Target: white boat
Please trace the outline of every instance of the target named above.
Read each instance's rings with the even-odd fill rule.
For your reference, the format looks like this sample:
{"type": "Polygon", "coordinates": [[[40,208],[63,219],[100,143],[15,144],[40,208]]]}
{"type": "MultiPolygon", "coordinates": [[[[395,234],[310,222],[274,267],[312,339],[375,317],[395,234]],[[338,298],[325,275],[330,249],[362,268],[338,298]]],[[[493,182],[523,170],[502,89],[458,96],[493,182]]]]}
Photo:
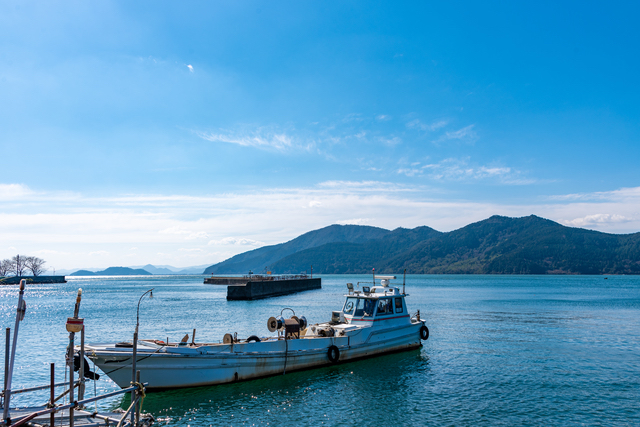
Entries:
{"type": "MultiPolygon", "coordinates": [[[[287,319],[281,317],[268,319],[268,327],[271,332],[278,332],[273,336],[259,338],[255,335],[241,341],[227,333],[221,343],[169,343],[151,340],[141,340],[137,341],[136,368],[140,373],[142,382],[148,383],[147,390],[179,388],[220,384],[275,375],[394,352],[419,348],[430,334],[418,311],[411,317],[405,302],[404,284],[402,290],[388,284],[396,276],[374,276],[373,286],[364,286],[356,291],[351,283],[347,284],[349,290],[341,311],[333,311],[331,322],[308,325],[304,317],[299,318],[294,315],[287,319]],[[374,279],[380,279],[379,286],[374,279]]],[[[133,342],[114,344],[85,345],[86,354],[101,370],[122,388],[130,386],[132,378],[133,342]]]]}

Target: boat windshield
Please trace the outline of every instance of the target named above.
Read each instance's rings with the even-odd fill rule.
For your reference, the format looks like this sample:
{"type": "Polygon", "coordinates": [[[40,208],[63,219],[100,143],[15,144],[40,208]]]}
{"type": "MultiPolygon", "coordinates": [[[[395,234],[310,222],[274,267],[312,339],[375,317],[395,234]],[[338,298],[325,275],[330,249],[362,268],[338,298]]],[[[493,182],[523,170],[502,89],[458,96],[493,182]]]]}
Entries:
{"type": "Polygon", "coordinates": [[[369,317],[373,316],[373,314],[375,307],[375,300],[366,298],[358,298],[354,315],[356,317],[369,317]]]}
{"type": "Polygon", "coordinates": [[[349,315],[353,314],[354,309],[357,301],[357,298],[353,297],[348,297],[346,300],[345,305],[343,309],[344,314],[348,314],[349,315]]]}

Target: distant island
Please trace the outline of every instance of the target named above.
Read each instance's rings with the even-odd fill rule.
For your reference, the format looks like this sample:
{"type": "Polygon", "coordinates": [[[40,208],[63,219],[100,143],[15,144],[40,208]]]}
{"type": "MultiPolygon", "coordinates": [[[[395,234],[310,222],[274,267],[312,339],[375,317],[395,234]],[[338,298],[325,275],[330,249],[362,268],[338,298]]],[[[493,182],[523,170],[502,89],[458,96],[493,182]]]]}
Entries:
{"type": "Polygon", "coordinates": [[[402,273],[405,268],[408,274],[587,274],[592,275],[615,274],[640,274],[640,233],[620,235],[564,226],[550,220],[532,216],[517,218],[495,216],[450,232],[441,232],[425,226],[412,229],[398,228],[392,231],[376,227],[351,225],[333,225],[306,233],[288,242],[264,247],[240,254],[206,268],[203,274],[223,274],[271,271],[275,274],[309,272],[312,265],[314,274],[370,274],[372,268],[381,273],[402,273]]]}
{"type": "Polygon", "coordinates": [[[110,267],[105,270],[94,272],[87,270],[79,270],[69,275],[72,276],[113,276],[136,275],[151,275],[153,274],[143,269],[134,269],[127,267],[110,267]]]}
{"type": "Polygon", "coordinates": [[[110,275],[195,275],[201,275],[206,265],[178,268],[170,266],[155,266],[151,264],[143,266],[115,267],[110,267],[107,269],[99,271],[98,269],[86,269],[72,270],[64,272],[67,276],[87,276],[110,275]]]}

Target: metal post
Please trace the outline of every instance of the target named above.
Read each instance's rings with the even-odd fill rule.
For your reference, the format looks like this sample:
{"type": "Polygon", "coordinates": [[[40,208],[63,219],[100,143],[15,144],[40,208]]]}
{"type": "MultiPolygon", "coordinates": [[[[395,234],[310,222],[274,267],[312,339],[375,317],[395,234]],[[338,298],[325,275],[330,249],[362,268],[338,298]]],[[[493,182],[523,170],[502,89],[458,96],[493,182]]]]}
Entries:
{"type": "MultiPolygon", "coordinates": [[[[10,344],[11,335],[10,334],[11,330],[10,328],[6,328],[5,349],[5,357],[4,380],[4,386],[3,391],[6,393],[2,396],[6,396],[7,385],[8,377],[9,362],[10,344]]],[[[4,398],[3,400],[3,406],[4,404],[4,398]]]]}
{"type": "Polygon", "coordinates": [[[85,330],[83,324],[81,332],[81,339],[80,358],[79,379],[80,383],[78,389],[78,400],[83,400],[85,391],[85,374],[84,370],[85,350],[84,345],[85,347],[85,330]]]}
{"type": "MultiPolygon", "coordinates": [[[[69,386],[69,402],[74,404],[74,348],[75,332],[71,331],[69,335],[68,361],[69,365],[69,375],[70,379],[69,386]]],[[[82,289],[79,289],[77,294],[76,303],[74,309],[74,319],[78,319],[80,304],[81,303],[82,289]]],[[[74,427],[74,408],[70,406],[69,411],[69,427],[74,427]]],[[[81,367],[83,361],[80,361],[81,367]]]]}
{"type": "MultiPolygon", "coordinates": [[[[137,307],[136,325],[134,333],[133,342],[133,347],[132,351],[133,355],[132,360],[132,383],[136,381],[137,344],[138,339],[139,325],[139,316],[140,304],[145,295],[150,294],[150,298],[154,297],[153,296],[153,292],[154,288],[152,288],[143,293],[139,299],[137,307]]],[[[134,393],[132,390],[131,395],[131,401],[133,404],[134,398],[134,393]]],[[[131,417],[131,423],[134,424],[134,415],[132,412],[131,417]]]]}
{"type": "Polygon", "coordinates": [[[403,278],[403,295],[405,295],[405,290],[406,274],[406,269],[404,269],[403,278]]]}
{"type": "MultiPolygon", "coordinates": [[[[135,427],[137,427],[140,423],[141,402],[140,402],[139,398],[142,394],[142,390],[138,389],[136,392],[136,396],[138,399],[135,410],[135,427]]],[[[140,379],[140,371],[136,371],[136,381],[139,386],[141,384],[140,379]]]]}
{"type": "MultiPolygon", "coordinates": [[[[136,379],[136,368],[137,348],[138,332],[138,328],[136,325],[136,329],[134,333],[133,341],[132,374],[132,386],[136,379]]],[[[131,423],[133,427],[135,420],[135,411],[132,411],[131,416],[131,423]]],[[[133,389],[131,392],[131,403],[133,404],[135,397],[135,392],[133,389]]]]}
{"type": "Polygon", "coordinates": [[[3,416],[3,420],[8,424],[10,424],[9,411],[11,391],[13,367],[14,367],[15,356],[19,326],[19,322],[23,319],[26,310],[26,306],[23,299],[26,282],[23,278],[20,282],[20,286],[19,295],[13,339],[11,350],[11,357],[9,363],[8,375],[7,375],[3,416]]]}
{"type": "MultiPolygon", "coordinates": [[[[50,367],[50,380],[51,384],[50,391],[50,406],[52,407],[54,406],[55,396],[55,364],[51,362],[50,367]]],[[[54,427],[55,418],[55,414],[53,411],[50,415],[50,427],[54,427]]]]}
{"type": "MultiPolygon", "coordinates": [[[[74,403],[74,363],[73,359],[74,355],[74,335],[75,335],[72,331],[69,335],[68,363],[69,374],[70,378],[69,387],[69,403],[74,403]]],[[[72,406],[69,410],[69,427],[74,427],[74,409],[72,406]]]]}

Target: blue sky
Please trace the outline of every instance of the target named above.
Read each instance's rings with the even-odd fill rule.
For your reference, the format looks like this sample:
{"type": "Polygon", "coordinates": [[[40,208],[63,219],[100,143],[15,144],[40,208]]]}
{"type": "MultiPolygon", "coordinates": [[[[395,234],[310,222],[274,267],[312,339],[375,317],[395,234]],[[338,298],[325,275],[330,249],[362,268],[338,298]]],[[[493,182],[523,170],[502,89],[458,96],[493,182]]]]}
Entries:
{"type": "Polygon", "coordinates": [[[368,224],[387,228],[427,225],[446,232],[496,214],[512,216],[535,214],[568,225],[615,233],[640,232],[640,116],[638,3],[630,2],[401,2],[344,1],[340,2],[50,2],[8,1],[0,4],[0,144],[3,162],[0,191],[0,259],[20,253],[40,256],[59,268],[160,264],[182,266],[212,263],[261,245],[278,243],[332,223],[368,224]]]}

